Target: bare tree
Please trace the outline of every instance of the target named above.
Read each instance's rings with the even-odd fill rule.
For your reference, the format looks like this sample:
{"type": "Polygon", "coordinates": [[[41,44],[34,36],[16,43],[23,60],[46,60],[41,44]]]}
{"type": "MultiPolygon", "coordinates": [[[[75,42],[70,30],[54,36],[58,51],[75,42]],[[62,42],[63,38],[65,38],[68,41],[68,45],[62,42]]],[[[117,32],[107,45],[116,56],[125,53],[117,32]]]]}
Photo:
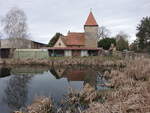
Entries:
{"type": "Polygon", "coordinates": [[[129,49],[129,45],[128,41],[129,35],[125,33],[122,31],[120,31],[116,36],[116,44],[117,50],[121,51],[129,49]]]}
{"type": "Polygon", "coordinates": [[[98,40],[105,38],[108,38],[109,37],[111,33],[110,32],[105,26],[101,26],[100,28],[99,26],[98,33],[98,40]]]}
{"type": "Polygon", "coordinates": [[[126,33],[122,31],[120,31],[116,36],[116,40],[120,40],[118,39],[122,38],[127,41],[128,41],[129,35],[126,33]]]}
{"type": "Polygon", "coordinates": [[[6,35],[8,38],[9,39],[11,40],[12,44],[12,46],[15,45],[15,47],[18,46],[22,47],[26,45],[26,43],[21,43],[23,45],[19,45],[20,43],[19,43],[21,39],[24,42],[26,42],[27,34],[27,25],[26,21],[27,19],[25,14],[23,10],[20,9],[15,7],[16,8],[13,8],[9,11],[8,12],[4,18],[2,19],[2,23],[4,26],[4,31],[6,35]]]}
{"type": "Polygon", "coordinates": [[[18,109],[25,106],[26,100],[27,102],[28,87],[27,85],[29,81],[30,81],[33,76],[31,75],[12,75],[9,80],[7,86],[5,90],[5,96],[3,97],[3,101],[12,109],[18,109]]]}

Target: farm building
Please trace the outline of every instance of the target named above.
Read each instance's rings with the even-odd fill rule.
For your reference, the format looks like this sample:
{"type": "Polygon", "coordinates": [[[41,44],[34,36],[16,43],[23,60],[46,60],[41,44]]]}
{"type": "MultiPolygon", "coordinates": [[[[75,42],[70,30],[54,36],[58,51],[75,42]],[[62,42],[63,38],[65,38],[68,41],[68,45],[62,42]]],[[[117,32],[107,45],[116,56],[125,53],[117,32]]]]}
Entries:
{"type": "Polygon", "coordinates": [[[91,11],[84,25],[84,32],[68,32],[67,36],[61,35],[59,38],[56,42],[53,47],[49,48],[48,48],[50,57],[51,56],[97,56],[99,53],[101,49],[97,47],[97,39],[98,29],[98,25],[92,13],[91,11]]]}
{"type": "Polygon", "coordinates": [[[0,58],[12,58],[14,55],[16,49],[30,49],[28,50],[34,49],[38,49],[48,46],[45,44],[41,43],[26,39],[1,39],[0,42],[0,58]]]}
{"type": "Polygon", "coordinates": [[[12,53],[14,51],[10,48],[0,48],[0,58],[11,58],[12,57],[12,53]]]}
{"type": "Polygon", "coordinates": [[[1,48],[8,48],[23,49],[38,49],[44,47],[45,47],[48,45],[41,43],[26,39],[2,39],[1,42],[1,48]]]}

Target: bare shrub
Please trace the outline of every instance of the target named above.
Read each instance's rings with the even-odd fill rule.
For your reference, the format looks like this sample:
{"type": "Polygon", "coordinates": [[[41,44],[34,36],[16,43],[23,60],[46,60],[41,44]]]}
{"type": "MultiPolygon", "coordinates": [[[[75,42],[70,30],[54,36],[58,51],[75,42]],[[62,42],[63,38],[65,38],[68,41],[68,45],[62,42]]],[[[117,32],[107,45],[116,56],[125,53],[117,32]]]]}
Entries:
{"type": "Polygon", "coordinates": [[[39,97],[37,98],[36,98],[30,106],[28,106],[24,112],[18,111],[13,112],[15,113],[48,113],[52,112],[53,106],[51,99],[46,97],[39,97]]]}

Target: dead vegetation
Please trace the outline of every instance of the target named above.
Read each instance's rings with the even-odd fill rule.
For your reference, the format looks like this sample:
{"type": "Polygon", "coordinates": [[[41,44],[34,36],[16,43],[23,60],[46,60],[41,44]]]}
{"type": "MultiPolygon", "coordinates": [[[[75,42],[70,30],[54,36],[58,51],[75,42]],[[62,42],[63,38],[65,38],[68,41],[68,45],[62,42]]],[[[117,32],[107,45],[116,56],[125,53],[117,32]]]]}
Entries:
{"type": "MultiPolygon", "coordinates": [[[[145,58],[136,58],[138,59],[130,60],[125,60],[120,62],[124,63],[127,66],[121,69],[119,68],[114,69],[116,70],[111,70],[111,72],[106,71],[104,75],[109,80],[109,84],[105,84],[112,89],[111,90],[105,91],[96,91],[88,84],[85,85],[83,90],[81,92],[71,91],[71,92],[62,103],[62,107],[54,111],[60,113],[112,113],[149,113],[150,111],[150,60],[145,58]]],[[[44,113],[42,112],[34,112],[35,113],[44,113]]],[[[35,104],[33,107],[39,106],[35,104]]],[[[28,113],[32,113],[32,112],[28,112],[28,113]]],[[[28,109],[31,110],[33,109],[28,109]]]]}
{"type": "Polygon", "coordinates": [[[0,62],[1,64],[6,65],[39,65],[56,66],[66,66],[70,65],[72,66],[76,65],[95,66],[125,66],[124,63],[124,61],[117,57],[107,56],[93,56],[91,57],[55,57],[47,59],[1,59],[0,62]]]}
{"type": "Polygon", "coordinates": [[[110,74],[106,73],[105,75],[109,77],[110,79],[111,87],[115,88],[112,90],[114,91],[109,92],[106,97],[107,98],[105,102],[103,103],[91,103],[89,108],[82,113],[146,113],[150,112],[150,60],[148,59],[139,58],[131,61],[128,61],[126,64],[128,65],[124,69],[120,71],[118,70],[112,70],[110,74]]]}
{"type": "Polygon", "coordinates": [[[53,105],[51,99],[47,97],[39,97],[35,99],[32,104],[28,106],[25,110],[25,111],[20,112],[22,111],[16,111],[13,113],[52,113],[53,111],[53,105]]]}

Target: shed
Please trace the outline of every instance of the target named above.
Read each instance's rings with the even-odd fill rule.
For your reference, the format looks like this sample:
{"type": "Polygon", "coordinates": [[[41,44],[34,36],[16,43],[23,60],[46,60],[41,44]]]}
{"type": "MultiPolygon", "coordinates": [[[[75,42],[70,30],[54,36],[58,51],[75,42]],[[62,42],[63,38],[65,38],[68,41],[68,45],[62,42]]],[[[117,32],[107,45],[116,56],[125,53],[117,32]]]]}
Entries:
{"type": "Polygon", "coordinates": [[[11,49],[9,48],[0,48],[0,58],[10,58],[11,56],[11,49]]]}

